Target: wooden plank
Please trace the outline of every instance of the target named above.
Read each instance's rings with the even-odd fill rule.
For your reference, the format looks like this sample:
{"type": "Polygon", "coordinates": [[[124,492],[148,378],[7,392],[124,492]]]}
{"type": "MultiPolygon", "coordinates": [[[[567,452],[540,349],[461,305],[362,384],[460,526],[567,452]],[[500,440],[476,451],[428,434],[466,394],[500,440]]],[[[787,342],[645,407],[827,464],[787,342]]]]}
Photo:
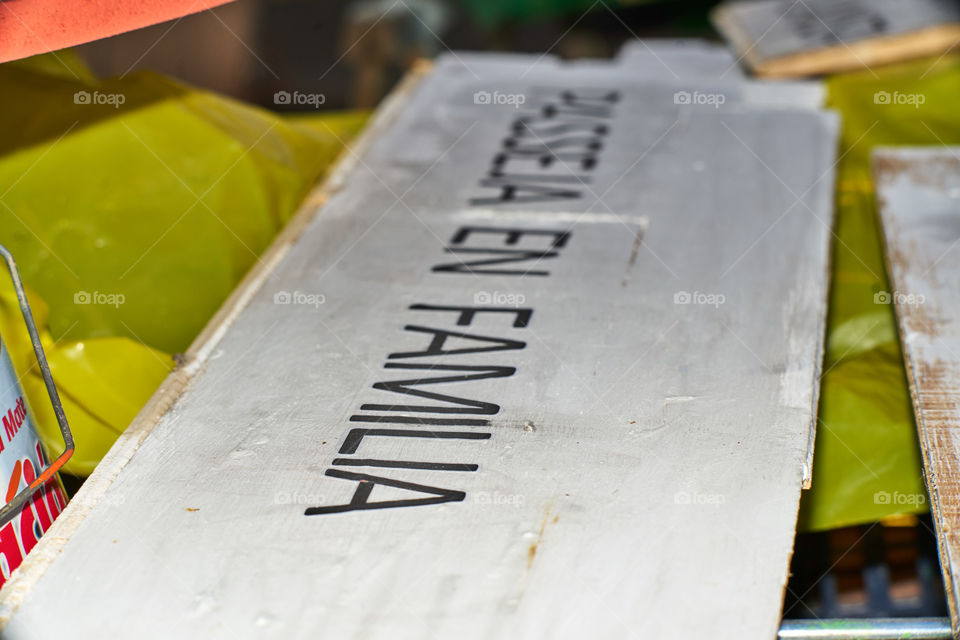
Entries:
{"type": "Polygon", "coordinates": [[[795,77],[848,71],[928,55],[939,55],[960,43],[960,5],[949,0],[810,0],[802,2],[791,0],[738,0],[726,2],[714,10],[712,17],[714,23],[742,59],[758,75],[770,77],[795,77]]]}
{"type": "Polygon", "coordinates": [[[728,79],[732,81],[741,81],[745,78],[736,59],[730,49],[722,44],[693,39],[653,39],[651,40],[630,40],[624,43],[616,57],[616,62],[621,65],[631,67],[635,70],[649,75],[658,74],[662,77],[678,80],[698,78],[728,79]]]}
{"type": "Polygon", "coordinates": [[[960,253],[956,250],[960,237],[960,148],[904,148],[879,150],[874,157],[874,170],[886,244],[886,252],[893,291],[880,293],[877,302],[895,302],[918,427],[926,477],[938,540],[941,565],[955,634],[960,633],[960,528],[960,356],[960,253]]]}
{"type": "Polygon", "coordinates": [[[100,497],[81,491],[79,504],[89,512],[67,532],[45,536],[47,560],[27,584],[14,577],[1,593],[10,638],[54,635],[222,636],[467,637],[775,637],[788,568],[800,489],[811,446],[824,321],[836,119],[811,109],[763,110],[732,99],[723,105],[676,103],[677,80],[634,80],[623,67],[447,56],[358,160],[298,239],[245,291],[243,302],[207,340],[188,386],[156,423],[91,479],[100,497]],[[517,135],[521,116],[533,127],[517,135]]]}
{"type": "Polygon", "coordinates": [[[653,39],[628,41],[621,48],[616,58],[616,63],[629,71],[634,79],[674,81],[689,91],[697,91],[699,82],[708,81],[714,83],[723,82],[729,89],[729,99],[760,107],[821,109],[825,103],[825,89],[820,81],[757,81],[746,78],[730,49],[722,45],[694,39],[653,39]]]}

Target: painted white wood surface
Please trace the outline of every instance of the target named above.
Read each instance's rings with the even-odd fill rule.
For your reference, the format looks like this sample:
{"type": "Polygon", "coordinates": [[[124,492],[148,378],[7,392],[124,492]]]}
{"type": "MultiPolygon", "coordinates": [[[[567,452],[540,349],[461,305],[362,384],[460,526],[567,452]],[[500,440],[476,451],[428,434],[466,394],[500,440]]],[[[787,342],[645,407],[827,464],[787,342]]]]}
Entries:
{"type": "Polygon", "coordinates": [[[811,450],[824,321],[837,120],[817,111],[757,108],[741,102],[735,81],[635,77],[621,64],[562,65],[550,59],[447,55],[340,183],[340,187],[223,331],[205,346],[204,368],[156,425],[90,480],[105,493],[70,533],[44,540],[45,565],[1,592],[8,638],[84,637],[609,638],[637,637],[770,639],[776,634],[803,476],[811,450]],[[427,365],[515,368],[509,376],[413,387],[482,402],[465,405],[377,389],[378,382],[463,373],[452,369],[402,369],[427,365]],[[305,515],[350,503],[360,485],[343,471],[421,485],[418,492],[377,483],[368,500],[450,499],[444,503],[305,515]],[[358,426],[460,434],[445,438],[368,436],[352,452],[349,434],[358,426]],[[508,257],[517,249],[543,254],[517,263],[486,263],[476,271],[519,270],[527,275],[438,271],[437,267],[508,257]],[[472,426],[350,422],[351,416],[376,414],[490,423],[472,426]],[[527,201],[491,202],[503,192],[498,166],[541,187],[515,192],[527,201]],[[476,466],[476,471],[355,466],[359,459],[476,466]],[[502,346],[503,350],[415,357],[439,335],[449,336],[444,349],[502,346]],[[537,139],[511,137],[517,117],[555,114],[533,124],[537,139]],[[680,91],[726,96],[724,104],[677,101],[680,91]],[[539,158],[496,163],[498,153],[522,154],[540,144],[539,158]],[[486,336],[502,342],[462,339],[413,327],[486,336]],[[411,306],[479,307],[474,315],[411,306]],[[423,405],[453,407],[454,413],[426,412],[423,405]]]}
{"type": "Polygon", "coordinates": [[[908,374],[916,414],[928,490],[937,532],[940,557],[955,634],[960,628],[960,529],[957,524],[960,513],[960,324],[960,148],[885,148],[874,155],[874,172],[886,243],[887,260],[894,289],[877,301],[896,304],[908,374]]]}
{"type": "Polygon", "coordinates": [[[638,40],[629,41],[622,46],[615,61],[631,74],[632,79],[675,81],[678,85],[696,90],[698,82],[725,83],[728,89],[725,98],[758,107],[819,109],[825,106],[825,88],[822,82],[805,80],[777,81],[751,79],[745,76],[739,61],[727,46],[695,39],[661,39],[648,41],[638,40]]]}
{"type": "Polygon", "coordinates": [[[638,68],[648,74],[659,73],[661,77],[679,80],[703,78],[728,79],[732,81],[743,81],[744,75],[733,52],[726,45],[695,39],[659,39],[655,40],[629,40],[622,45],[615,59],[618,64],[638,68]]]}

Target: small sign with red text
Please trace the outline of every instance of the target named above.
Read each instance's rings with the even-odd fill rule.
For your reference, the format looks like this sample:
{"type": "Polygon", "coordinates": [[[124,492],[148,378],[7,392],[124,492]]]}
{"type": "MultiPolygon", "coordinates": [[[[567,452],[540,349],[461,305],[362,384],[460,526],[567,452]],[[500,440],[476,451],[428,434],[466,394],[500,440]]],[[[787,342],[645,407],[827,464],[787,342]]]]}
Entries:
{"type": "MultiPolygon", "coordinates": [[[[46,459],[25,402],[21,388],[4,345],[0,344],[0,422],[0,478],[7,503],[36,479],[46,465],[46,459]]],[[[66,498],[58,478],[54,477],[45,484],[13,519],[0,528],[0,585],[4,584],[66,505],[66,498]]]]}

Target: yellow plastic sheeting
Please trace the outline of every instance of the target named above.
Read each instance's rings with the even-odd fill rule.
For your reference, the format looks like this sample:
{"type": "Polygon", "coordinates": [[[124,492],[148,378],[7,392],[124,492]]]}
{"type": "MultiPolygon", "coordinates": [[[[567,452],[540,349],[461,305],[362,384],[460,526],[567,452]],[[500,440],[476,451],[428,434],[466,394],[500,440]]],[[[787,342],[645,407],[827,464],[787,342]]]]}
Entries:
{"type": "MultiPolygon", "coordinates": [[[[29,298],[35,319],[41,329],[41,339],[69,422],[76,437],[76,451],[69,464],[69,471],[87,476],[173,367],[173,357],[124,337],[95,338],[56,344],[44,328],[48,315],[47,305],[36,295],[30,294],[29,298]]],[[[6,278],[0,288],[0,331],[22,388],[39,426],[40,437],[51,457],[63,450],[64,443],[35,358],[12,285],[6,278]]]]}
{"type": "MultiPolygon", "coordinates": [[[[77,441],[77,451],[66,470],[87,475],[174,365],[172,354],[184,351],[292,214],[315,182],[365,122],[367,113],[322,114],[289,122],[268,111],[195,89],[149,72],[98,82],[72,56],[60,52],[64,65],[45,56],[0,66],[0,241],[15,254],[24,280],[33,291],[52,369],[77,441]]],[[[21,374],[34,368],[22,381],[45,443],[52,454],[63,446],[14,299],[2,298],[0,326],[21,374]]]]}
{"type": "Polygon", "coordinates": [[[960,56],[940,58],[829,78],[827,85],[830,105],[842,114],[843,128],[838,169],[837,213],[833,276],[812,489],[803,496],[800,525],[804,530],[819,530],[878,520],[895,514],[927,512],[929,505],[922,479],[922,464],[884,260],[870,168],[870,151],[877,145],[936,145],[960,143],[960,112],[956,106],[960,85],[960,56]]]}

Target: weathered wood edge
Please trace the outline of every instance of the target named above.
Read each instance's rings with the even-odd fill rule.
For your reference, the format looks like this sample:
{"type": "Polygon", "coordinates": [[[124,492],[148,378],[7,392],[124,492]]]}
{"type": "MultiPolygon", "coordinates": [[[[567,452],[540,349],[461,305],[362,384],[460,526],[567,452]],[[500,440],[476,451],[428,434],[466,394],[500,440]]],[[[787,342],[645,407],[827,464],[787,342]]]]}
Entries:
{"type": "Polygon", "coordinates": [[[730,5],[723,3],[710,10],[709,19],[714,27],[727,41],[736,56],[737,63],[746,62],[746,66],[754,71],[759,61],[753,50],[753,45],[747,33],[740,28],[739,23],[733,16],[730,5]]]}
{"type": "Polygon", "coordinates": [[[906,33],[880,37],[774,58],[756,65],[754,69],[759,77],[780,78],[819,75],[867,69],[876,66],[943,53],[955,47],[960,39],[960,24],[951,23],[938,25],[906,33]]]}
{"type": "MultiPolygon", "coordinates": [[[[960,638],[960,603],[952,575],[950,549],[943,531],[943,523],[939,514],[940,496],[939,486],[936,480],[940,465],[935,453],[937,447],[930,442],[921,406],[919,388],[917,382],[917,363],[906,346],[905,321],[905,309],[894,303],[897,333],[900,341],[921,450],[924,480],[930,498],[942,578],[951,621],[952,633],[955,638],[960,638]]],[[[879,195],[879,185],[886,171],[881,159],[893,159],[897,147],[877,147],[872,153],[871,167],[875,188],[877,212],[881,223],[882,232],[880,236],[883,258],[892,290],[901,290],[904,286],[903,279],[893,267],[892,250],[890,240],[897,232],[897,226],[888,213],[879,195]]]]}
{"type": "Polygon", "coordinates": [[[866,69],[874,65],[881,65],[924,56],[941,54],[958,46],[960,39],[960,24],[952,23],[936,25],[905,33],[883,36],[766,59],[760,58],[755,51],[755,42],[741,29],[730,4],[724,3],[711,10],[710,19],[716,29],[726,38],[737,55],[757,76],[769,78],[793,78],[866,69]]]}
{"type": "Polygon", "coordinates": [[[811,422],[808,433],[807,455],[804,465],[802,479],[802,490],[811,490],[813,483],[813,467],[815,454],[816,436],[819,425],[819,406],[823,372],[823,365],[826,352],[826,338],[829,310],[829,305],[832,289],[833,251],[833,232],[836,222],[836,161],[830,171],[830,177],[834,185],[832,196],[833,202],[833,215],[830,220],[831,233],[827,238],[826,257],[823,277],[825,282],[822,312],[818,320],[817,339],[812,385],[813,390],[811,402],[811,422]]]}
{"type": "Polygon", "coordinates": [[[0,590],[0,632],[5,627],[30,590],[42,577],[95,505],[103,496],[165,413],[169,410],[184,392],[193,378],[200,372],[225,333],[332,194],[339,190],[347,176],[356,165],[359,157],[392,122],[417,86],[431,72],[432,64],[422,59],[416,63],[378,108],[373,118],[356,140],[341,152],[328,176],[307,195],[295,214],[210,320],[185,353],[183,362],[168,375],[57,519],[20,566],[0,590]]]}
{"type": "MultiPolygon", "coordinates": [[[[802,490],[808,490],[813,486],[813,466],[815,453],[816,433],[819,422],[819,399],[825,349],[827,320],[833,257],[832,248],[832,239],[828,240],[825,280],[826,281],[824,311],[819,321],[820,337],[817,347],[813,386],[812,417],[808,433],[807,453],[803,467],[802,480],[802,490]]],[[[724,3],[714,8],[710,13],[710,19],[716,29],[726,37],[736,57],[737,65],[744,60],[751,69],[756,69],[756,60],[752,58],[752,47],[745,33],[740,29],[736,20],[731,19],[730,5],[724,3]]],[[[836,163],[831,168],[835,182],[836,163]]],[[[834,200],[836,194],[834,189],[834,200]]]]}

